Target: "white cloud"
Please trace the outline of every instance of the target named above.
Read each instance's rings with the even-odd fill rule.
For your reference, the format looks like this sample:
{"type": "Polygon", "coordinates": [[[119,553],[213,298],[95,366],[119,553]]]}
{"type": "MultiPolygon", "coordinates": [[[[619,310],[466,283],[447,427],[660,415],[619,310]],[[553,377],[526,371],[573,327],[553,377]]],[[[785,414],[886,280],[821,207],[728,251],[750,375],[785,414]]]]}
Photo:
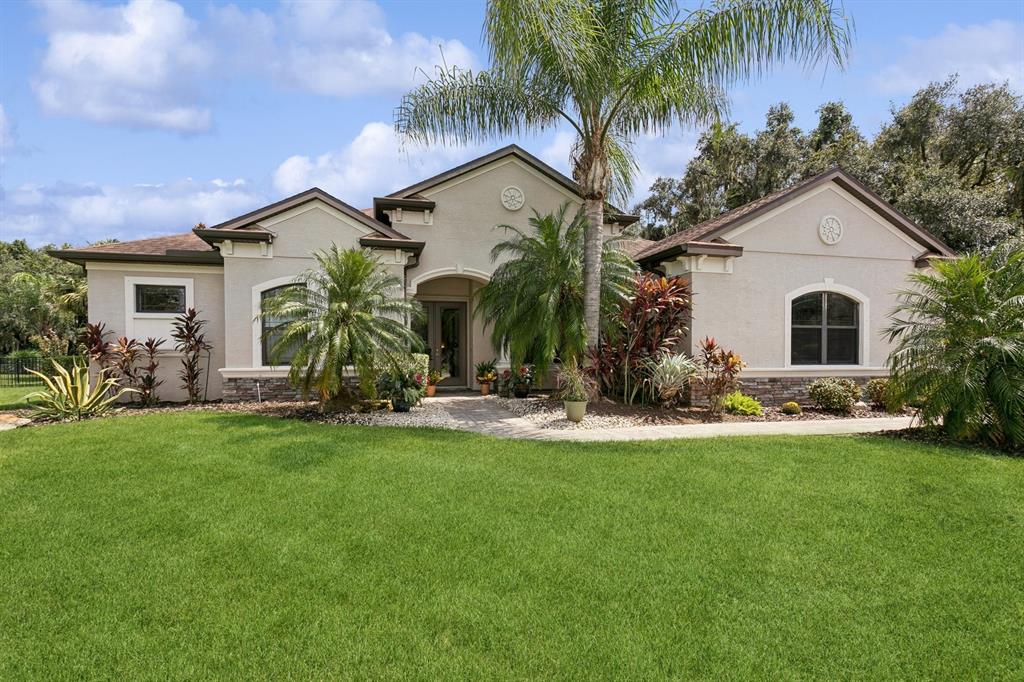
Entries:
{"type": "Polygon", "coordinates": [[[886,93],[911,93],[933,81],[943,80],[952,73],[959,73],[961,85],[968,86],[984,82],[1009,82],[1014,89],[1024,89],[1024,25],[1002,20],[994,20],[988,23],[963,26],[949,23],[941,33],[926,39],[906,38],[906,52],[898,61],[885,67],[872,78],[875,87],[886,93]]]}
{"type": "Polygon", "coordinates": [[[274,189],[285,195],[295,194],[315,185],[357,207],[369,206],[373,197],[392,192],[482,154],[480,148],[468,147],[401,150],[398,136],[391,125],[381,122],[372,122],[365,125],[357,136],[343,149],[314,157],[297,155],[288,158],[278,166],[273,177],[274,189]]]}
{"type": "Polygon", "coordinates": [[[75,0],[45,2],[44,24],[48,32],[48,46],[38,75],[32,84],[36,95],[46,113],[77,116],[98,122],[196,132],[208,130],[212,123],[210,110],[201,106],[195,84],[212,65],[211,52],[199,34],[196,22],[189,18],[179,4],[166,0],[132,0],[127,5],[95,6],[75,0]]]}
{"type": "Polygon", "coordinates": [[[172,130],[189,133],[208,131],[212,126],[212,111],[203,104],[203,90],[214,76],[230,79],[242,75],[271,79],[280,88],[341,97],[403,92],[422,80],[421,70],[430,73],[443,58],[448,65],[473,66],[473,54],[461,41],[409,33],[394,37],[387,31],[385,14],[379,4],[365,0],[283,1],[273,13],[231,5],[210,8],[202,24],[187,15],[182,5],[172,0],[131,0],[125,5],[95,5],[79,0],[42,0],[42,22],[49,43],[32,87],[45,113],[74,116],[101,123],[172,130]]]}
{"type": "Polygon", "coordinates": [[[281,88],[303,90],[323,95],[348,97],[358,95],[403,92],[421,80],[420,71],[430,72],[443,59],[450,66],[471,67],[474,63],[473,53],[460,41],[408,33],[396,37],[387,32],[385,15],[378,3],[366,1],[322,0],[318,2],[283,2],[276,13],[268,14],[258,9],[247,11],[232,5],[211,10],[221,42],[227,44],[236,68],[259,69],[259,73],[269,73],[281,88]]]}
{"type": "Polygon", "coordinates": [[[46,186],[27,184],[0,195],[5,208],[0,220],[0,234],[5,239],[25,238],[32,244],[70,242],[78,245],[104,238],[135,239],[158,235],[186,232],[199,222],[214,224],[246,212],[266,203],[268,198],[251,189],[245,180],[201,182],[189,178],[168,184],[123,186],[60,183],[46,186]]]}

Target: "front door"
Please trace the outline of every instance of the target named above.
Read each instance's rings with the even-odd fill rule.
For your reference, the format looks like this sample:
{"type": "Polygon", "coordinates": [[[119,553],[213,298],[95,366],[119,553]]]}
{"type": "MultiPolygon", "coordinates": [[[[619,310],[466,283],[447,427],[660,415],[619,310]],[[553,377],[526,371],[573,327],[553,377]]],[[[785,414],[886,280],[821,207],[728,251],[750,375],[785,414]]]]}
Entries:
{"type": "Polygon", "coordinates": [[[438,385],[466,386],[468,376],[466,344],[467,316],[467,304],[463,302],[421,301],[425,314],[423,322],[419,326],[419,333],[423,338],[430,356],[430,368],[440,371],[442,378],[438,385]]]}

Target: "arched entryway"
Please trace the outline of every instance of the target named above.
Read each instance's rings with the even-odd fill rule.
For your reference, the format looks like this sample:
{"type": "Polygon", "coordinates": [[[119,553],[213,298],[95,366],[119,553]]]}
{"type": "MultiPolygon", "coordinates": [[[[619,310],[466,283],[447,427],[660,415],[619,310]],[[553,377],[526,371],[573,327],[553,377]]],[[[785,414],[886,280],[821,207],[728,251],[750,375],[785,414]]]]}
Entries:
{"type": "Polygon", "coordinates": [[[473,303],[476,292],[486,281],[486,275],[441,271],[411,280],[408,293],[423,305],[425,316],[414,326],[427,346],[432,369],[438,370],[443,375],[439,385],[443,387],[471,387],[475,385],[474,363],[494,357],[489,341],[484,332],[482,322],[473,318],[473,303]]]}

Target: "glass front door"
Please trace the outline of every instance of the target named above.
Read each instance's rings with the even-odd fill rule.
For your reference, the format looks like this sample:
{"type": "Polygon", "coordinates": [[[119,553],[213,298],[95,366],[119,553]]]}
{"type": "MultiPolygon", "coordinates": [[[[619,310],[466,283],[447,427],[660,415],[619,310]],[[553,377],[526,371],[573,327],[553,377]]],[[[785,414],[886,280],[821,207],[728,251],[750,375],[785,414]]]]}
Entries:
{"type": "Polygon", "coordinates": [[[446,302],[424,301],[423,305],[425,314],[422,322],[417,327],[418,332],[424,340],[430,356],[430,368],[440,371],[442,378],[438,385],[466,386],[468,374],[466,365],[467,359],[466,346],[467,304],[460,302],[446,302]]]}

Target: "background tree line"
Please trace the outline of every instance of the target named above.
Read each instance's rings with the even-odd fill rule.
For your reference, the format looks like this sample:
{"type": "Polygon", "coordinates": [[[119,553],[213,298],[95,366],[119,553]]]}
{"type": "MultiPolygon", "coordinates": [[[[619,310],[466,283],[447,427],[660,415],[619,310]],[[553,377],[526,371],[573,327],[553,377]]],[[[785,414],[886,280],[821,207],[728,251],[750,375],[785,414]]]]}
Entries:
{"type": "Polygon", "coordinates": [[[769,108],[764,128],[751,136],[739,131],[736,123],[712,125],[699,139],[697,156],[688,163],[682,178],[660,177],[652,184],[649,197],[636,206],[644,236],[656,240],[839,165],[847,170],[912,219],[939,236],[955,249],[982,249],[1024,234],[1024,106],[1007,84],[985,84],[958,91],[956,76],[920,89],[904,107],[891,107],[891,118],[869,142],[858,129],[842,102],[828,102],[818,108],[818,124],[808,133],[794,126],[794,113],[784,101],[769,108]]]}
{"type": "Polygon", "coordinates": [[[55,248],[51,245],[33,249],[23,239],[10,242],[0,241],[0,347],[0,355],[16,352],[28,352],[51,356],[63,355],[74,350],[76,340],[86,321],[87,305],[87,288],[85,275],[81,267],[49,256],[45,250],[55,248]]]}

